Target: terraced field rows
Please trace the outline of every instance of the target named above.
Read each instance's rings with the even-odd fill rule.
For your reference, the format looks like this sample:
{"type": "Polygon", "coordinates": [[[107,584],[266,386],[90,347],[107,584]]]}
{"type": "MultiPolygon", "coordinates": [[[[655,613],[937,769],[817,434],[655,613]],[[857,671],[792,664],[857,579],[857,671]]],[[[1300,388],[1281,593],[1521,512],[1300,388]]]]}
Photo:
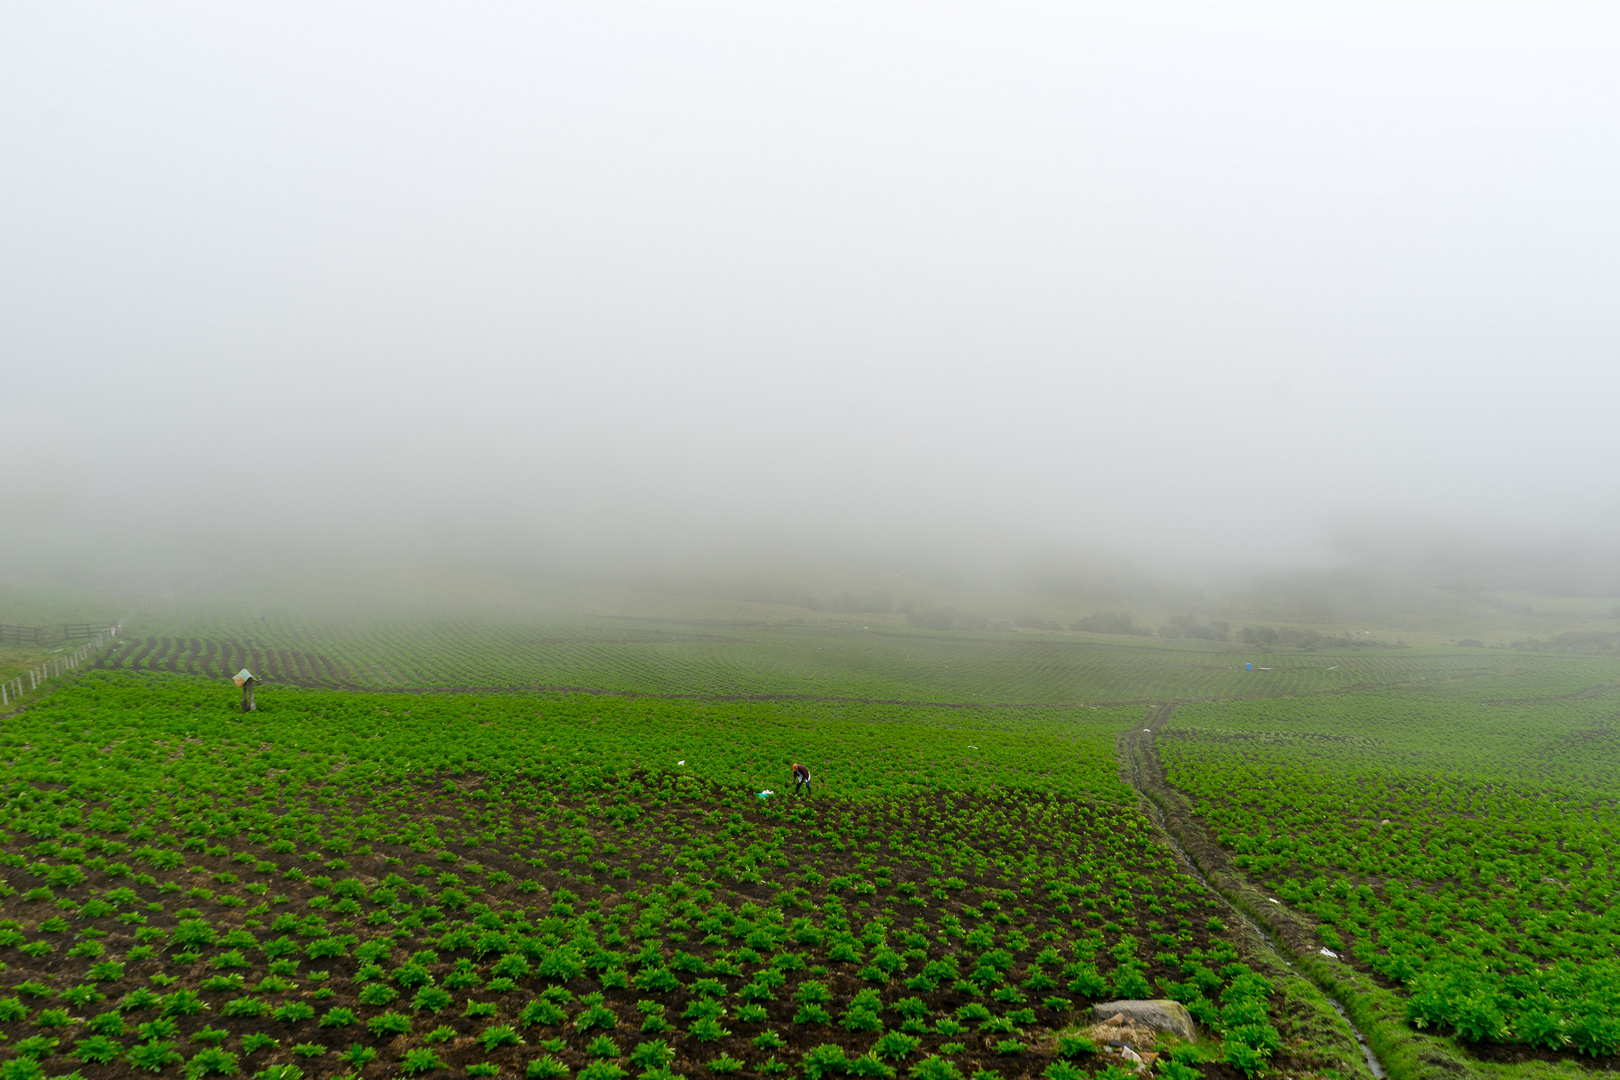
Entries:
{"type": "Polygon", "coordinates": [[[784,625],[669,623],[605,618],[564,625],[437,618],[300,619],[215,612],[150,618],[106,665],[222,677],[244,666],[273,681],[316,687],[448,689],[560,687],[661,694],[797,696],[970,703],[1095,703],[1182,699],[1246,699],[1319,694],[1389,685],[1468,680],[1481,698],[1552,696],[1582,692],[1615,678],[1615,665],[1600,658],[1551,656],[1482,649],[1423,649],[1266,653],[1203,642],[1131,642],[1016,633],[936,633],[903,629],[784,625]]]}

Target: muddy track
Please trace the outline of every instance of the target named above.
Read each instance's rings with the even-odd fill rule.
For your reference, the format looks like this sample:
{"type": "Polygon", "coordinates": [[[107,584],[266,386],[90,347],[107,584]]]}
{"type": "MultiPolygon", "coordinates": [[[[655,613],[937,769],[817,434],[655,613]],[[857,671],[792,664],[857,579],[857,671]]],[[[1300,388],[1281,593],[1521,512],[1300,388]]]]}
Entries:
{"type": "Polygon", "coordinates": [[[1152,745],[1152,736],[1168,721],[1178,703],[1161,704],[1149,712],[1141,727],[1121,734],[1121,760],[1131,772],[1127,779],[1157,807],[1163,828],[1209,882],[1227,897],[1240,895],[1261,910],[1276,908],[1261,924],[1268,935],[1282,942],[1293,953],[1314,953],[1318,949],[1313,924],[1287,907],[1270,903],[1270,897],[1259,891],[1237,867],[1229,853],[1219,845],[1192,811],[1184,796],[1169,784],[1152,745]]]}
{"type": "Polygon", "coordinates": [[[1153,750],[1152,737],[1169,720],[1178,702],[1169,702],[1152,707],[1140,726],[1121,733],[1115,745],[1123,779],[1141,795],[1151,818],[1165,834],[1173,850],[1290,974],[1308,980],[1349,1025],[1370,1073],[1379,1080],[1388,1077],[1388,1069],[1332,989],[1315,976],[1311,964],[1300,964],[1299,958],[1317,953],[1313,924],[1256,889],[1193,814],[1184,796],[1167,782],[1164,769],[1153,750]]]}

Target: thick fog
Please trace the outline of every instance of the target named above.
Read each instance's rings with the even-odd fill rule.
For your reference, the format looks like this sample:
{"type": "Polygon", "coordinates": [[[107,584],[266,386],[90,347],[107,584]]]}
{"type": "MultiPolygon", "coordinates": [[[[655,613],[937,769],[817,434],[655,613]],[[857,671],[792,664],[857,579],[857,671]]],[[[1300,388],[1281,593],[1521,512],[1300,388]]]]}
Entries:
{"type": "Polygon", "coordinates": [[[1620,523],[1620,10],[1609,4],[684,4],[142,3],[13,3],[0,8],[0,532],[11,553],[86,545],[202,551],[254,543],[354,550],[561,552],[665,557],[778,543],[840,548],[1026,546],[1257,566],[1329,562],[1357,536],[1583,537],[1620,523]]]}

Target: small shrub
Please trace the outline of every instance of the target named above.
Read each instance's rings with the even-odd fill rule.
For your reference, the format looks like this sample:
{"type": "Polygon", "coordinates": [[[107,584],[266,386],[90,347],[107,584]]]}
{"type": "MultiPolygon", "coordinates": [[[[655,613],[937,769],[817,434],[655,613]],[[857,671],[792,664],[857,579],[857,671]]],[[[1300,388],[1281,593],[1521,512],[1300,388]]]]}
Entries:
{"type": "Polygon", "coordinates": [[[80,984],[62,992],[60,997],[74,1008],[83,1009],[89,1005],[106,999],[106,995],[99,991],[93,984],[80,984]]]}
{"type": "Polygon", "coordinates": [[[413,1006],[416,1011],[438,1013],[453,1003],[453,995],[439,987],[427,986],[418,991],[413,1000],[413,1006]]]}
{"type": "Polygon", "coordinates": [[[292,1024],[313,1018],[316,1014],[313,1006],[306,1002],[300,1001],[290,1001],[272,1010],[270,1014],[271,1018],[281,1023],[292,1024]]]}
{"type": "Polygon", "coordinates": [[[409,1017],[396,1011],[390,1011],[379,1014],[368,1021],[366,1025],[369,1032],[375,1037],[381,1037],[409,1033],[412,1028],[412,1023],[409,1017]]]}
{"type": "Polygon", "coordinates": [[[280,1045],[278,1040],[264,1032],[253,1032],[243,1036],[241,1043],[242,1053],[251,1054],[263,1049],[271,1049],[280,1045]]]}
{"type": "Polygon", "coordinates": [[[849,1059],[847,1070],[850,1075],[860,1077],[874,1077],[880,1080],[893,1080],[896,1074],[894,1069],[878,1059],[875,1055],[869,1053],[858,1057],[849,1059]]]}
{"type": "Polygon", "coordinates": [[[538,1025],[559,1025],[567,1019],[567,1013],[558,1005],[550,1000],[541,999],[530,1002],[519,1015],[519,1022],[526,1027],[538,1025]]]}
{"type": "Polygon", "coordinates": [[[581,1031],[588,1031],[599,1028],[606,1030],[611,1030],[617,1026],[617,1017],[615,1013],[600,1002],[595,1002],[580,1013],[576,1019],[576,1024],[581,1031]]]}
{"type": "Polygon", "coordinates": [[[59,1044],[59,1040],[43,1036],[34,1036],[20,1040],[13,1045],[12,1050],[23,1058],[37,1060],[49,1056],[59,1044]]]}
{"type": "Polygon", "coordinates": [[[832,1016],[823,1006],[813,1003],[806,1003],[799,1006],[792,1019],[794,1024],[831,1024],[832,1016]]]}
{"type": "Polygon", "coordinates": [[[406,1076],[413,1076],[426,1072],[447,1067],[432,1048],[420,1047],[407,1051],[399,1067],[406,1076]]]}
{"type": "Polygon", "coordinates": [[[963,1080],[961,1072],[955,1065],[941,1057],[931,1055],[916,1063],[909,1071],[909,1075],[916,1080],[963,1080]]]}
{"type": "Polygon", "coordinates": [[[1246,1075],[1252,1077],[1264,1070],[1268,1055],[1260,1050],[1240,1041],[1228,1041],[1223,1048],[1221,1060],[1246,1075]]]}
{"type": "Polygon", "coordinates": [[[895,1061],[901,1060],[913,1053],[921,1044],[921,1039],[899,1032],[890,1031],[879,1037],[873,1047],[873,1053],[880,1057],[895,1061]]]}
{"type": "Polygon", "coordinates": [[[1595,1057],[1612,1055],[1620,1051],[1620,1017],[1593,1002],[1584,1006],[1569,1024],[1569,1040],[1580,1053],[1595,1057]]]}
{"type": "Polygon", "coordinates": [[[523,1043],[515,1028],[509,1025],[487,1027],[479,1036],[479,1040],[486,1052],[490,1052],[498,1047],[508,1045],[517,1045],[523,1043]]]}
{"type": "Polygon", "coordinates": [[[183,1060],[182,1056],[175,1051],[173,1043],[155,1039],[131,1048],[126,1054],[126,1059],[134,1068],[145,1071],[158,1072],[183,1060]]]}
{"type": "Polygon", "coordinates": [[[570,1069],[554,1056],[547,1054],[529,1062],[525,1072],[526,1080],[562,1080],[570,1075],[570,1069]]]}
{"type": "Polygon", "coordinates": [[[374,1049],[355,1042],[350,1049],[339,1054],[339,1058],[357,1070],[361,1069],[377,1058],[378,1052],[374,1049]]]}
{"type": "Polygon", "coordinates": [[[106,1064],[121,1056],[124,1050],[123,1044],[104,1035],[94,1035],[77,1042],[70,1056],[88,1064],[106,1064]]]}
{"type": "Polygon", "coordinates": [[[715,1041],[730,1035],[730,1031],[722,1026],[716,1017],[705,1017],[695,1021],[688,1029],[690,1034],[700,1042],[706,1042],[715,1041]]]}
{"type": "Polygon", "coordinates": [[[137,1026],[137,1035],[143,1040],[164,1039],[173,1037],[178,1034],[178,1024],[171,1018],[161,1017],[152,1021],[137,1026]]]}
{"type": "Polygon", "coordinates": [[[675,1051],[662,1040],[653,1040],[640,1043],[632,1050],[629,1056],[630,1063],[652,1071],[665,1067],[675,1057],[675,1051]]]}
{"type": "Polygon", "coordinates": [[[1093,1054],[1097,1052],[1097,1046],[1091,1039],[1083,1035],[1075,1034],[1065,1034],[1058,1037],[1056,1047],[1056,1051],[1059,1056],[1065,1058],[1074,1058],[1084,1054],[1093,1054]]]}
{"type": "Polygon", "coordinates": [[[399,997],[399,992],[392,987],[380,982],[374,982],[364,986],[357,998],[362,1005],[373,1006],[384,1006],[390,1004],[399,997]]]}
{"type": "Polygon", "coordinates": [[[245,997],[233,997],[219,1008],[219,1014],[223,1017],[261,1017],[272,1009],[270,1005],[260,999],[250,995],[245,997]]]}
{"type": "Polygon", "coordinates": [[[821,1044],[804,1053],[800,1063],[809,1080],[818,1080],[825,1076],[845,1073],[849,1063],[843,1049],[835,1044],[821,1044]]]}
{"type": "Polygon", "coordinates": [[[303,1080],[304,1075],[302,1069],[295,1065],[289,1064],[270,1065],[254,1075],[254,1080],[303,1080]]]}
{"type": "Polygon", "coordinates": [[[358,1018],[353,1011],[345,1007],[335,1007],[327,1011],[318,1022],[318,1027],[347,1027],[358,1023],[358,1018]]]}

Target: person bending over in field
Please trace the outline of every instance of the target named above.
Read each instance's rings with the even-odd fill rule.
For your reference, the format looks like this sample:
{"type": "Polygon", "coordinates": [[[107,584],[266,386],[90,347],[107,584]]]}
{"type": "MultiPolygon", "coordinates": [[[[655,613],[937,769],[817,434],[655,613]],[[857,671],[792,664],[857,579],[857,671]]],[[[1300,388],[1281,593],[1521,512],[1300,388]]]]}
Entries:
{"type": "Polygon", "coordinates": [[[797,796],[802,786],[805,793],[810,793],[811,776],[808,768],[802,764],[794,763],[792,769],[795,785],[794,791],[797,796]]]}

